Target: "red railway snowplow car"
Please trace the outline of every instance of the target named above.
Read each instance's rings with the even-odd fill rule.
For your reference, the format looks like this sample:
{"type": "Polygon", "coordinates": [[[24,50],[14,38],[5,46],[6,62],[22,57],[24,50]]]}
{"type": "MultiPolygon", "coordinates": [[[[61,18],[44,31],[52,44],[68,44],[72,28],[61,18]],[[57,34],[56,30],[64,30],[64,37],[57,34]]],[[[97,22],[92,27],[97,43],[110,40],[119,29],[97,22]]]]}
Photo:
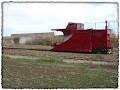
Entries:
{"type": "Polygon", "coordinates": [[[106,24],[105,29],[84,29],[84,24],[80,23],[73,23],[69,22],[66,28],[67,29],[53,29],[57,31],[62,31],[64,35],[64,41],[61,43],[57,45],[53,45],[55,46],[51,49],[51,51],[64,52],[83,52],[88,53],[93,52],[97,52],[99,51],[105,53],[110,53],[111,49],[112,49],[110,36],[111,30],[109,29],[107,29],[107,21],[106,24]]]}

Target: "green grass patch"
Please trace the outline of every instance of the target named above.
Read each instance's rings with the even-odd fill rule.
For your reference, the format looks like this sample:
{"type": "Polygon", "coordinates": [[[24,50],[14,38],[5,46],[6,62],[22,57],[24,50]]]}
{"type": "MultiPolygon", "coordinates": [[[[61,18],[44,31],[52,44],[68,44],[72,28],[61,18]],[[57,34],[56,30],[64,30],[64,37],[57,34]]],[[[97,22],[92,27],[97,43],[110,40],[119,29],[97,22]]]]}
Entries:
{"type": "Polygon", "coordinates": [[[26,63],[37,64],[63,64],[66,63],[61,60],[56,60],[52,58],[36,58],[32,57],[20,56],[14,56],[4,55],[3,58],[12,58],[14,61],[26,63]]]}

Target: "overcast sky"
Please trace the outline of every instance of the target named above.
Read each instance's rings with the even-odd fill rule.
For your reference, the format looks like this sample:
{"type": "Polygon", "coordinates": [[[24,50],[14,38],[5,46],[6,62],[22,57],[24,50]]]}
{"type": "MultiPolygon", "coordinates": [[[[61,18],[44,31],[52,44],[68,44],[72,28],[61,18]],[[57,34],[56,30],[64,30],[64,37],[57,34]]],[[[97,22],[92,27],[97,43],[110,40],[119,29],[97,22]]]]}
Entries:
{"type": "MultiPolygon", "coordinates": [[[[21,33],[36,33],[47,32],[51,32],[51,29],[58,28],[65,28],[68,22],[74,22],[81,23],[85,23],[85,28],[94,28],[95,26],[94,24],[87,24],[90,23],[98,22],[104,22],[105,20],[112,21],[116,21],[110,23],[110,27],[116,34],[117,30],[117,22],[116,22],[118,18],[117,13],[117,5],[115,4],[103,4],[99,3],[95,4],[91,3],[89,4],[79,3],[75,4],[77,3],[40,3],[5,3],[4,6],[4,21],[3,26],[4,24],[3,31],[4,29],[3,34],[5,36],[9,36],[16,33],[18,34],[21,33]]],[[[100,24],[101,23],[97,23],[100,25],[97,25],[96,28],[104,28],[104,23],[100,24]]]]}

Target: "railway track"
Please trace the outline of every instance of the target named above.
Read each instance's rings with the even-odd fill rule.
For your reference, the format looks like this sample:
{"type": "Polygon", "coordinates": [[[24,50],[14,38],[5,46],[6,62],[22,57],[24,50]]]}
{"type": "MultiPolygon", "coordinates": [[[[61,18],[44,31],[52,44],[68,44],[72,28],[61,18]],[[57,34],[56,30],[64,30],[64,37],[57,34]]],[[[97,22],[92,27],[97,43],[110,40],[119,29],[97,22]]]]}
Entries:
{"type": "Polygon", "coordinates": [[[1,49],[15,49],[26,50],[30,50],[43,51],[50,51],[52,49],[46,49],[34,48],[21,48],[9,47],[4,47],[1,49]]]}

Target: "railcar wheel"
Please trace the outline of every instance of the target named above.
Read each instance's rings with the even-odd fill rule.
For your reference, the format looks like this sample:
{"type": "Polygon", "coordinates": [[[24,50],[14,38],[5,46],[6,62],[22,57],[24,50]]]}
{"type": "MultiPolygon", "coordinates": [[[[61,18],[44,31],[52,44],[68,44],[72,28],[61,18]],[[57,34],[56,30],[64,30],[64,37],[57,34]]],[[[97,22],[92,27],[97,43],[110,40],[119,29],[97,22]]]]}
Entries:
{"type": "Polygon", "coordinates": [[[108,53],[107,51],[108,54],[112,54],[112,49],[108,49],[108,53]]]}
{"type": "Polygon", "coordinates": [[[107,54],[108,53],[108,49],[104,49],[103,53],[107,54]]]}

